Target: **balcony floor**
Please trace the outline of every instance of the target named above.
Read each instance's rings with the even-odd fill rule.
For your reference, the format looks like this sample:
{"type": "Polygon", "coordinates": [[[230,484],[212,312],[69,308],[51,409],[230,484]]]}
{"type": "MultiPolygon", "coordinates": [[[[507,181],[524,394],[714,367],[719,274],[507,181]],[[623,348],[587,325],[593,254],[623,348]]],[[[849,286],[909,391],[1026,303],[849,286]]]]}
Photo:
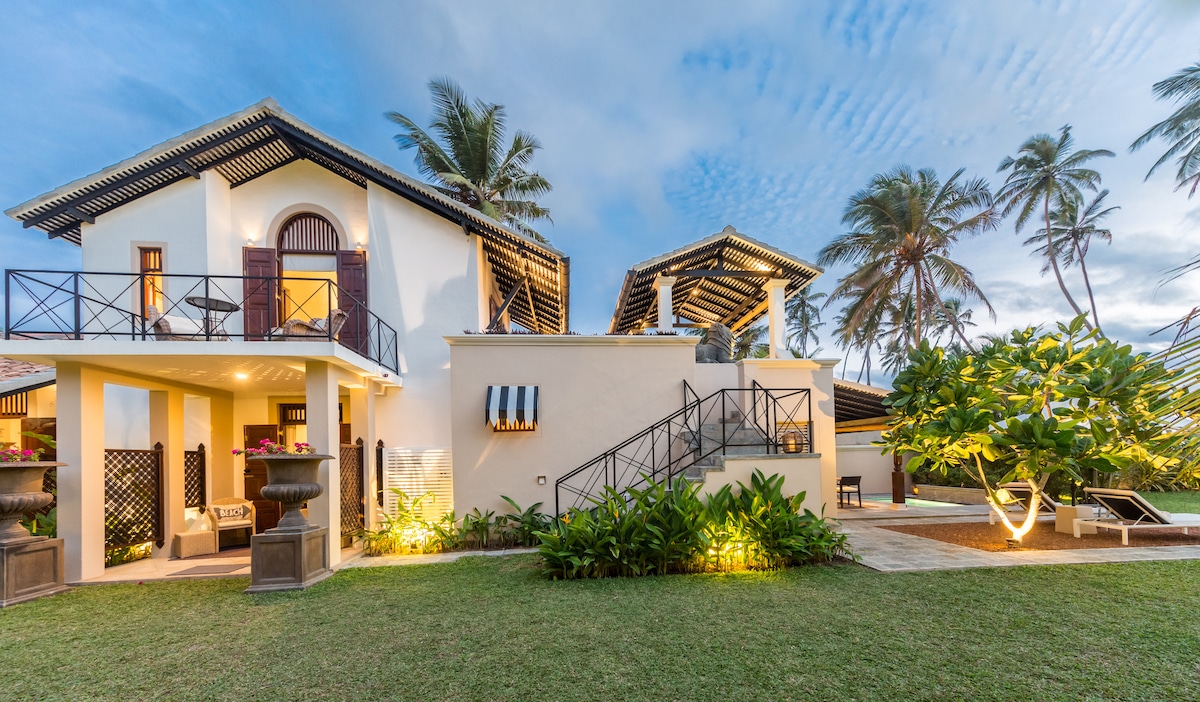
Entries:
{"type": "Polygon", "coordinates": [[[383,386],[400,387],[401,378],[334,341],[164,341],[29,339],[0,340],[0,356],[55,366],[60,362],[84,363],[117,372],[164,382],[227,390],[243,385],[262,392],[285,393],[303,392],[305,387],[305,362],[311,360],[326,361],[350,373],[373,380],[383,386]]]}

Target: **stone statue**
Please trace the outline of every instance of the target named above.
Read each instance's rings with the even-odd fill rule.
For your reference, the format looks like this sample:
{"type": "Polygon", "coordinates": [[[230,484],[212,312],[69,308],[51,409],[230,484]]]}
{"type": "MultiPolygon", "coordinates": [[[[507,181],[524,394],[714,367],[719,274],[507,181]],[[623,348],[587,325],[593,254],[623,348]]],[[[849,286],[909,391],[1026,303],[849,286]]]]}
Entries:
{"type": "Polygon", "coordinates": [[[732,332],[725,326],[719,323],[713,323],[705,332],[702,343],[696,345],[696,363],[730,363],[732,359],[732,348],[734,340],[732,332]]]}

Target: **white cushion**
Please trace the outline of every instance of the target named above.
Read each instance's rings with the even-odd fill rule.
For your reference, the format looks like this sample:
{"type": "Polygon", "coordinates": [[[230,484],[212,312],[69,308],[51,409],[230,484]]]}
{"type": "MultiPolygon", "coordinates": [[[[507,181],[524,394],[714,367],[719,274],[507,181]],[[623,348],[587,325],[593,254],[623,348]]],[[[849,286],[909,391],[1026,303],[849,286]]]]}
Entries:
{"type": "Polygon", "coordinates": [[[171,335],[194,335],[203,334],[203,330],[201,326],[198,322],[185,317],[170,315],[164,315],[161,319],[165,321],[169,326],[171,335]]]}

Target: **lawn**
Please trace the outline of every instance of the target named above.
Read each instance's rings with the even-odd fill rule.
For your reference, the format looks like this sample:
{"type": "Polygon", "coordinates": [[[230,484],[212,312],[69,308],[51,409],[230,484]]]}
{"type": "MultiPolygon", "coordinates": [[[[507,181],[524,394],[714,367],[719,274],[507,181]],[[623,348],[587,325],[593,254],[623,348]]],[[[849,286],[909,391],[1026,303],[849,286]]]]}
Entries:
{"type": "Polygon", "coordinates": [[[89,587],[0,611],[0,689],[5,699],[336,700],[663,700],[1092,699],[1199,699],[1200,562],[999,569],[887,575],[849,564],[779,572],[548,583],[536,573],[536,557],[467,558],[453,564],[346,570],[307,592],[253,596],[241,595],[247,579],[89,587]]]}
{"type": "Polygon", "coordinates": [[[1187,513],[1200,513],[1200,492],[1194,491],[1160,492],[1145,491],[1140,493],[1152,504],[1157,508],[1170,512],[1187,513]]]}

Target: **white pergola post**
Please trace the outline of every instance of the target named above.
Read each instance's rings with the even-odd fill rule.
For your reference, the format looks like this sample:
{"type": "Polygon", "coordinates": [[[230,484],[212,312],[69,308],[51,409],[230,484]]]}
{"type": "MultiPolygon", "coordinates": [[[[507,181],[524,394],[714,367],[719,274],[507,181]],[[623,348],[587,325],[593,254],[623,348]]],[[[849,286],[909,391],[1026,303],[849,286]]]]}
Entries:
{"type": "Polygon", "coordinates": [[[767,293],[769,332],[769,358],[783,358],[791,355],[787,351],[785,336],[786,330],[786,287],[789,281],[785,279],[770,279],[765,287],[767,293]]]}
{"type": "Polygon", "coordinates": [[[658,307],[658,324],[657,328],[660,333],[674,332],[674,319],[672,299],[672,289],[677,278],[666,276],[658,276],[653,283],[657,289],[658,307]]]}
{"type": "Polygon", "coordinates": [[[64,540],[65,576],[66,582],[73,583],[101,576],[104,572],[105,540],[104,385],[99,375],[77,363],[58,363],[56,367],[58,461],[67,464],[57,469],[57,535],[64,540]]]}
{"type": "Polygon", "coordinates": [[[379,517],[379,509],[375,496],[379,487],[376,481],[375,459],[376,455],[375,396],[374,383],[368,379],[363,379],[364,388],[350,388],[350,417],[352,440],[363,439],[363,470],[362,481],[365,499],[365,519],[367,528],[376,528],[379,517]]]}
{"type": "Polygon", "coordinates": [[[327,550],[328,564],[331,568],[340,562],[340,434],[338,422],[338,391],[337,372],[328,362],[308,360],[306,364],[306,421],[308,442],[317,454],[331,455],[335,458],[322,462],[318,474],[318,482],[322,488],[322,494],[308,502],[308,518],[311,523],[328,528],[327,550]]]}
{"type": "Polygon", "coordinates": [[[151,445],[161,443],[163,447],[163,528],[164,542],[161,548],[156,546],[152,553],[153,557],[170,557],[173,535],[185,531],[184,456],[184,394],[181,389],[153,390],[149,392],[149,404],[150,420],[149,433],[151,445]]]}

